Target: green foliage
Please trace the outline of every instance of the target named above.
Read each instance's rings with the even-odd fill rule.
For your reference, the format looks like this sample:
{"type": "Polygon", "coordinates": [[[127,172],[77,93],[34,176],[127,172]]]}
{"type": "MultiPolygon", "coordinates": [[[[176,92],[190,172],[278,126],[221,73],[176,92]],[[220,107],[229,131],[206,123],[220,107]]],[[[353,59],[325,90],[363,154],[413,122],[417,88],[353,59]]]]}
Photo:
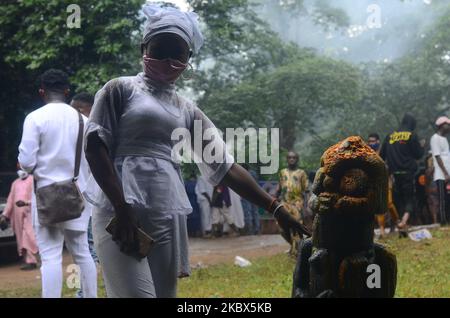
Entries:
{"type": "Polygon", "coordinates": [[[138,17],[138,11],[144,1],[140,0],[116,1],[109,0],[97,1],[84,1],[79,4],[81,23],[80,28],[69,28],[66,23],[73,12],[65,10],[73,1],[49,1],[30,0],[0,5],[0,14],[1,38],[9,40],[2,42],[1,52],[6,65],[10,67],[22,66],[33,73],[37,73],[49,67],[54,67],[63,69],[69,73],[74,86],[94,92],[98,90],[99,85],[103,84],[112,77],[135,69],[138,63],[136,59],[139,55],[137,48],[139,39],[136,32],[140,28],[141,21],[138,17]],[[86,77],[89,72],[95,74],[97,79],[93,81],[86,82],[86,77]]]}
{"type": "Polygon", "coordinates": [[[428,141],[435,129],[434,122],[437,117],[443,115],[449,115],[450,106],[449,102],[450,64],[450,6],[446,3],[436,3],[436,9],[444,12],[438,20],[429,28],[424,37],[417,41],[412,52],[403,57],[388,63],[370,63],[358,66],[360,73],[358,98],[353,103],[349,103],[338,112],[332,112],[330,116],[315,117],[319,122],[326,123],[321,129],[311,133],[309,143],[303,138],[300,150],[306,148],[307,153],[305,158],[308,166],[318,166],[320,156],[327,147],[350,135],[359,135],[366,139],[369,133],[376,132],[383,138],[387,134],[398,127],[405,112],[411,112],[418,120],[417,130],[420,137],[428,141]]]}
{"type": "MultiPolygon", "coordinates": [[[[348,17],[340,10],[333,7],[330,1],[316,1],[312,12],[308,12],[302,0],[290,1],[220,1],[212,3],[198,0],[193,0],[188,2],[202,18],[206,40],[204,48],[195,63],[203,69],[197,72],[193,80],[184,83],[200,93],[197,103],[220,128],[233,127],[281,127],[281,146],[286,149],[292,149],[296,141],[305,133],[316,135],[315,131],[320,128],[315,125],[317,118],[322,118],[354,103],[359,94],[358,71],[348,64],[319,57],[313,50],[300,48],[296,44],[283,42],[256,13],[259,5],[268,5],[275,10],[285,10],[294,14],[314,14],[318,21],[324,28],[333,26],[337,28],[345,26],[348,22],[348,17]]],[[[319,142],[316,153],[323,151],[323,144],[319,142]]],[[[306,164],[311,168],[316,165],[306,164]]]]}
{"type": "Polygon", "coordinates": [[[317,0],[315,4],[315,10],[313,13],[313,19],[315,23],[322,26],[327,29],[334,25],[334,28],[337,29],[349,26],[350,24],[350,20],[348,16],[345,11],[339,8],[333,7],[330,3],[330,1],[324,0],[317,0]]]}
{"type": "Polygon", "coordinates": [[[1,100],[0,119],[1,134],[0,143],[0,161],[3,169],[15,167],[15,161],[24,115],[40,104],[37,94],[36,78],[48,68],[58,68],[67,72],[70,77],[73,91],[87,91],[93,94],[107,81],[116,76],[136,73],[139,69],[139,33],[141,22],[138,12],[144,0],[113,1],[109,0],[79,2],[81,22],[80,28],[68,28],[66,23],[73,11],[67,12],[67,7],[74,1],[66,0],[51,1],[43,0],[25,0],[21,1],[3,1],[0,5],[0,67],[1,71],[0,84],[2,88],[0,95],[1,100]]]}
{"type": "Polygon", "coordinates": [[[205,38],[205,43],[200,53],[192,62],[199,68],[193,80],[186,82],[188,86],[193,87],[201,94],[198,104],[202,105],[202,99],[208,97],[211,93],[226,89],[242,81],[270,71],[277,67],[288,63],[309,50],[299,50],[297,46],[291,43],[284,43],[275,32],[271,30],[267,23],[261,19],[255,11],[259,4],[248,0],[230,0],[216,1],[212,3],[199,0],[188,0],[194,11],[199,14],[203,23],[203,31],[205,38]]]}
{"type": "Polygon", "coordinates": [[[231,127],[277,127],[281,129],[281,146],[286,149],[293,149],[297,138],[303,133],[310,133],[322,127],[315,127],[315,119],[340,113],[357,102],[360,98],[359,84],[361,80],[358,69],[348,64],[327,58],[312,55],[293,62],[249,81],[244,82],[226,90],[212,93],[208,99],[204,99],[205,110],[220,128],[231,127]]]}
{"type": "MultiPolygon", "coordinates": [[[[346,27],[349,23],[349,17],[329,0],[315,0],[308,4],[301,0],[227,0],[217,1],[187,0],[192,8],[200,15],[205,37],[205,46],[192,62],[196,69],[193,79],[185,79],[179,83],[194,92],[197,103],[220,128],[233,127],[280,127],[283,149],[297,148],[307,169],[317,168],[321,154],[328,146],[349,135],[365,136],[374,131],[384,135],[397,126],[404,112],[411,111],[419,120],[418,130],[421,136],[428,136],[433,130],[434,118],[449,111],[450,57],[450,8],[446,1],[435,1],[431,7],[444,13],[428,31],[426,37],[418,39],[411,54],[390,63],[374,63],[357,66],[320,56],[315,51],[284,42],[280,38],[258,14],[261,7],[307,16],[325,29],[346,27]]],[[[23,119],[26,113],[40,105],[36,92],[35,78],[49,67],[65,69],[70,75],[74,91],[88,91],[94,94],[107,80],[120,75],[130,75],[139,71],[139,37],[142,20],[139,10],[144,0],[113,1],[109,0],[81,2],[81,29],[70,29],[66,27],[68,1],[23,0],[19,1],[4,1],[0,6],[0,59],[1,78],[0,141],[2,169],[14,167],[23,119]]]]}
{"type": "Polygon", "coordinates": [[[334,27],[336,30],[350,25],[350,18],[344,10],[333,6],[331,0],[319,0],[311,1],[310,5],[305,4],[305,0],[255,0],[255,3],[268,6],[273,10],[280,12],[284,11],[290,14],[291,17],[306,16],[311,16],[314,23],[322,27],[327,30],[334,27]]]}
{"type": "Polygon", "coordinates": [[[398,127],[404,112],[411,112],[418,120],[418,129],[419,136],[428,139],[434,131],[434,122],[437,117],[443,115],[449,115],[450,106],[448,102],[450,97],[448,88],[450,84],[450,73],[449,69],[450,61],[450,9],[448,5],[438,7],[445,12],[428,31],[423,39],[416,43],[414,52],[390,63],[368,64],[360,66],[364,76],[363,85],[363,97],[357,106],[342,119],[345,123],[340,130],[346,134],[359,134],[366,138],[368,133],[375,131],[383,135],[398,127]]]}
{"type": "MultiPolygon", "coordinates": [[[[187,0],[193,9],[201,16],[204,26],[205,44],[194,64],[206,66],[206,71],[198,71],[195,80],[189,84],[198,89],[198,91],[207,96],[210,91],[222,89],[246,79],[249,79],[272,70],[277,67],[288,64],[305,54],[311,54],[310,50],[300,49],[294,43],[284,43],[275,32],[271,30],[267,22],[262,20],[257,11],[260,5],[268,5],[274,8],[304,15],[308,13],[303,4],[303,0],[291,0],[287,1],[271,0],[266,1],[254,0],[228,0],[209,2],[201,0],[187,0]]],[[[318,0],[313,13],[323,18],[318,18],[323,26],[335,25],[340,28],[346,24],[344,20],[348,19],[342,11],[331,6],[329,1],[318,0]]]]}

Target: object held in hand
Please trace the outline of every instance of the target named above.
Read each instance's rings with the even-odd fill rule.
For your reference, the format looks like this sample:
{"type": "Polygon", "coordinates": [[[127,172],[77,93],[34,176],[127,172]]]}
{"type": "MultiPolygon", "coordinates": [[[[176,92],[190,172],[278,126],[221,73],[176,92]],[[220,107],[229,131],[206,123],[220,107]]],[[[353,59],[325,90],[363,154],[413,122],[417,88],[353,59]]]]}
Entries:
{"type": "Polygon", "coordinates": [[[20,200],[16,202],[16,206],[19,207],[29,206],[30,204],[21,200],[20,200]]]}
{"type": "MultiPolygon", "coordinates": [[[[150,249],[154,242],[154,240],[147,234],[141,229],[137,226],[137,237],[138,239],[137,250],[131,253],[131,255],[127,253],[129,255],[134,257],[139,260],[140,260],[146,257],[149,253],[150,249]]],[[[117,221],[116,217],[113,217],[105,228],[108,233],[113,234],[117,225],[117,221]]]]}
{"type": "Polygon", "coordinates": [[[8,222],[7,218],[3,215],[0,215],[0,230],[4,231],[4,230],[8,228],[8,222]]]}
{"type": "Polygon", "coordinates": [[[273,213],[274,218],[275,218],[282,229],[286,232],[288,232],[290,228],[291,229],[297,232],[298,234],[303,235],[310,237],[312,233],[307,227],[302,224],[288,213],[284,208],[283,204],[279,204],[275,209],[273,213]]]}

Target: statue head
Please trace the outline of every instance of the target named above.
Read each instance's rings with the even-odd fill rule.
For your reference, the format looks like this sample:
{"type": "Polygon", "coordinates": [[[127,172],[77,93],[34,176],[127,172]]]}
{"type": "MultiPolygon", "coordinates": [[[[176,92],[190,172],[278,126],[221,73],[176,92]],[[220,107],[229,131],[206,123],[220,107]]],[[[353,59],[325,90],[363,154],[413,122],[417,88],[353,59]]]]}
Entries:
{"type": "Polygon", "coordinates": [[[315,177],[312,190],[315,195],[310,203],[315,215],[313,227],[313,244],[318,247],[338,250],[344,253],[351,253],[369,248],[373,243],[373,234],[374,214],[383,213],[387,210],[387,198],[388,176],[386,167],[382,159],[359,137],[349,137],[325,151],[321,159],[321,167],[315,177]]]}
{"type": "Polygon", "coordinates": [[[328,213],[351,214],[358,213],[371,214],[384,213],[387,208],[387,188],[388,176],[386,167],[383,161],[374,150],[371,149],[360,137],[352,136],[333,146],[325,151],[321,159],[321,167],[316,175],[313,186],[313,191],[316,196],[316,202],[312,205],[316,213],[328,213]]]}

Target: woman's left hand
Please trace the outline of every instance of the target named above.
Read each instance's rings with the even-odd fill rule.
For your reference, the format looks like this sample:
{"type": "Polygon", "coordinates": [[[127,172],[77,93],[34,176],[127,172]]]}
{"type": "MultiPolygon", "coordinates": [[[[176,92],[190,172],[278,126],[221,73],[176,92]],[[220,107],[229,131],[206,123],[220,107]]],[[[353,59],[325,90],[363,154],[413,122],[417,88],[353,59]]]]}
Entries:
{"type": "MultiPolygon", "coordinates": [[[[266,209],[272,203],[273,205],[273,198],[258,185],[251,175],[243,168],[237,164],[233,164],[224,177],[221,184],[229,187],[248,201],[266,209]]],[[[302,235],[311,236],[311,231],[290,215],[284,207],[280,207],[276,212],[274,216],[282,229],[288,233],[291,229],[302,235]]]]}
{"type": "Polygon", "coordinates": [[[116,216],[116,226],[112,230],[112,240],[116,242],[119,246],[121,251],[122,252],[130,256],[136,256],[138,251],[139,246],[138,239],[138,228],[139,226],[137,218],[132,208],[129,204],[125,203],[122,206],[115,208],[116,216]]]}
{"type": "Polygon", "coordinates": [[[20,200],[16,202],[16,206],[18,207],[22,207],[30,205],[29,204],[21,200],[20,200]]]}
{"type": "Polygon", "coordinates": [[[8,229],[8,220],[4,215],[0,214],[0,230],[2,230],[2,231],[6,229],[7,227],[8,229]]]}

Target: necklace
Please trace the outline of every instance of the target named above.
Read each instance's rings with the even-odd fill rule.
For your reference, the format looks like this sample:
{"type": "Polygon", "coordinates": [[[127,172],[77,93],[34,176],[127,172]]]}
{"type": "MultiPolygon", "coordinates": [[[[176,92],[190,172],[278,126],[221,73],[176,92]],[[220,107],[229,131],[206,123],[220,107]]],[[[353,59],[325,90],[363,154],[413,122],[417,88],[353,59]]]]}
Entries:
{"type": "Polygon", "coordinates": [[[176,118],[180,118],[181,117],[181,113],[179,97],[177,93],[174,93],[174,94],[176,98],[176,106],[174,106],[178,109],[178,113],[175,113],[170,110],[166,106],[164,102],[161,102],[157,96],[153,95],[153,97],[162,108],[168,113],[176,118]]]}
{"type": "Polygon", "coordinates": [[[181,114],[180,103],[178,94],[174,91],[174,85],[172,84],[162,89],[158,89],[155,83],[148,77],[142,74],[138,74],[146,85],[145,86],[148,91],[155,101],[168,113],[176,118],[180,118],[181,114]],[[171,111],[166,107],[165,103],[161,102],[159,96],[164,96],[164,92],[166,94],[171,94],[173,90],[174,93],[172,93],[176,96],[177,102],[176,108],[178,108],[178,112],[177,114],[171,111]]]}

